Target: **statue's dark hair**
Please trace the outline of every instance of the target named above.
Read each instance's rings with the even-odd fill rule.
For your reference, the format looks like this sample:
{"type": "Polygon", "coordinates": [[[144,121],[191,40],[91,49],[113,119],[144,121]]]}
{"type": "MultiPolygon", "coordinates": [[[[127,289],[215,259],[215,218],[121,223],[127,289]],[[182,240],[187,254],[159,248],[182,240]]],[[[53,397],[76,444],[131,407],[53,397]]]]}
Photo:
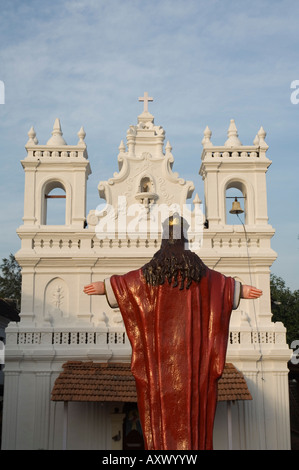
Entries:
{"type": "Polygon", "coordinates": [[[143,275],[146,281],[150,285],[162,285],[166,281],[176,287],[179,285],[179,289],[189,288],[192,282],[200,282],[201,278],[204,276],[206,267],[197,254],[184,248],[187,241],[183,233],[183,228],[181,234],[181,238],[175,239],[173,237],[173,232],[170,225],[169,235],[169,239],[163,239],[160,250],[156,252],[152,259],[146,264],[142,268],[143,275]]]}

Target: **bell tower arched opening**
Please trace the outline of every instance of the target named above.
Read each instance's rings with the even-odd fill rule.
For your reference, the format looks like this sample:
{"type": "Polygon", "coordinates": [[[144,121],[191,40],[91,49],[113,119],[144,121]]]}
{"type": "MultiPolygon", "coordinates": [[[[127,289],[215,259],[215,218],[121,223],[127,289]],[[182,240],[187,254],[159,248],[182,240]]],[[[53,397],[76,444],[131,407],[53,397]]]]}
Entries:
{"type": "Polygon", "coordinates": [[[44,189],[42,193],[42,215],[41,219],[42,221],[42,225],[64,225],[67,223],[66,216],[66,191],[65,187],[62,182],[58,181],[50,181],[45,184],[44,189]]]}
{"type": "Polygon", "coordinates": [[[45,195],[47,205],[46,212],[46,225],[65,225],[66,221],[66,215],[65,210],[66,212],[65,201],[66,197],[65,190],[61,188],[55,188],[47,195],[45,195]]]}
{"type": "Polygon", "coordinates": [[[247,192],[244,183],[237,181],[232,181],[226,185],[225,192],[225,224],[230,225],[238,225],[242,223],[246,223],[248,218],[247,215],[247,192]],[[236,208],[238,213],[232,213],[236,208]]]}

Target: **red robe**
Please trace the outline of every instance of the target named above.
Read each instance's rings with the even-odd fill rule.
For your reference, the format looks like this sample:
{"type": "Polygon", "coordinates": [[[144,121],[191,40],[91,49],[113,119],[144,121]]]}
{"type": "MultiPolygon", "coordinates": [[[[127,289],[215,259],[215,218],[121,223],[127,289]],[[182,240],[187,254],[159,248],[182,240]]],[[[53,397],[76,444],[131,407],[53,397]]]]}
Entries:
{"type": "Polygon", "coordinates": [[[180,290],[168,284],[153,286],[147,284],[140,269],[121,276],[116,275],[111,277],[111,285],[120,309],[132,348],[131,370],[135,378],[139,411],[144,437],[146,450],[197,450],[213,448],[213,428],[217,399],[217,383],[224,369],[229,329],[229,321],[233,305],[234,287],[234,279],[207,268],[206,273],[199,283],[193,282],[189,289],[180,290]]]}

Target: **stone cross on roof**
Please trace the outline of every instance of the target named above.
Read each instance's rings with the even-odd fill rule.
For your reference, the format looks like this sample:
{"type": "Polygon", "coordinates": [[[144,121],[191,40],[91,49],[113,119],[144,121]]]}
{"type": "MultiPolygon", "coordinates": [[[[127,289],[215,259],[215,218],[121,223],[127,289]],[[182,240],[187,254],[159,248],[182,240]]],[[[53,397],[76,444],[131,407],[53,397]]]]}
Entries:
{"type": "Polygon", "coordinates": [[[144,96],[143,97],[139,97],[139,101],[143,101],[144,103],[144,108],[143,112],[146,113],[148,112],[148,103],[149,101],[153,101],[153,98],[148,96],[148,92],[144,92],[144,96]]]}

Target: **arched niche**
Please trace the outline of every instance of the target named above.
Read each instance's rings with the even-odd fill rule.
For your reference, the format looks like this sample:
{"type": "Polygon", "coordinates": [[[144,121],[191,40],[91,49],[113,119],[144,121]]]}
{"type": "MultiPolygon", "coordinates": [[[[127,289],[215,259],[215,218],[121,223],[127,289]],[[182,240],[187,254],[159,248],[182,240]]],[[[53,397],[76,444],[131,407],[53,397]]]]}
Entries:
{"type": "Polygon", "coordinates": [[[155,184],[154,180],[152,176],[147,174],[143,174],[139,179],[137,190],[135,195],[135,199],[140,203],[145,206],[148,212],[150,210],[150,206],[155,203],[155,202],[158,198],[158,196],[155,191],[155,184]]]}
{"type": "Polygon", "coordinates": [[[52,323],[60,319],[69,317],[69,291],[68,287],[66,283],[62,278],[56,277],[49,281],[45,288],[44,295],[44,319],[52,323]]]}
{"type": "Polygon", "coordinates": [[[155,191],[154,182],[152,177],[146,175],[141,177],[138,190],[138,192],[143,193],[154,193],[155,191]]]}

